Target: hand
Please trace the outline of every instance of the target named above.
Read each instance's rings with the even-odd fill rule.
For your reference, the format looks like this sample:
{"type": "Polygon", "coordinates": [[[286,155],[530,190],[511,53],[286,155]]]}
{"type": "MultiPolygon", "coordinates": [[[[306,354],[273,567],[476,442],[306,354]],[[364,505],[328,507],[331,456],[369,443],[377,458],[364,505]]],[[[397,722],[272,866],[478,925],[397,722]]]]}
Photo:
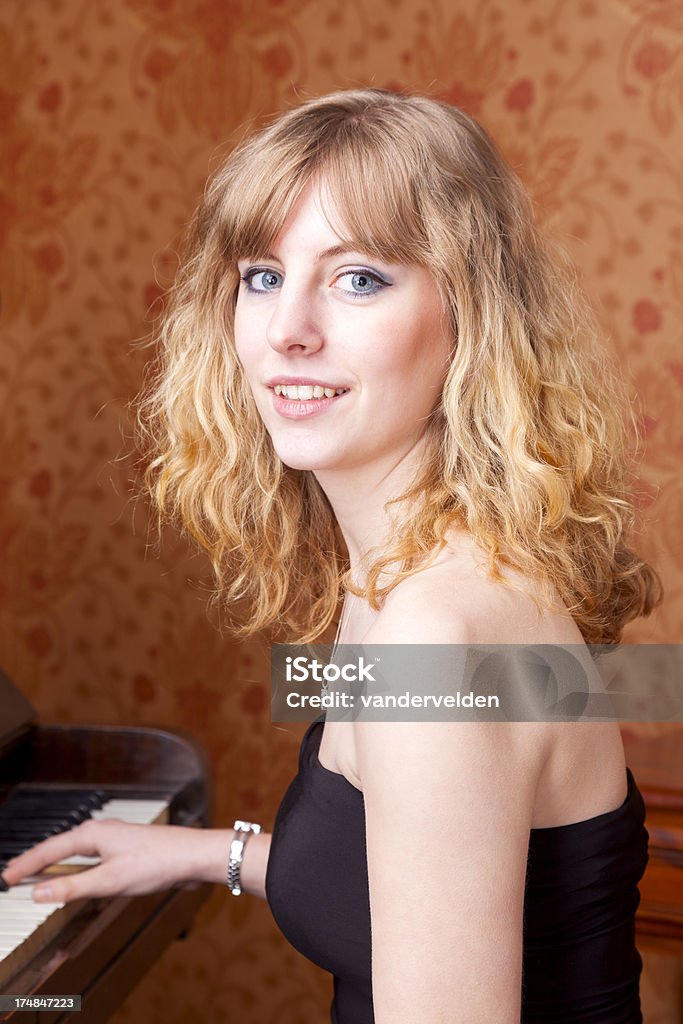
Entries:
{"type": "Polygon", "coordinates": [[[138,825],[112,819],[104,821],[87,821],[64,833],[53,836],[9,861],[2,875],[10,887],[26,877],[38,874],[48,866],[74,855],[97,856],[102,859],[99,865],[74,873],[53,876],[37,885],[33,892],[34,900],[56,902],[87,898],[141,895],[173,887],[197,877],[193,874],[203,830],[180,826],[138,825]]]}

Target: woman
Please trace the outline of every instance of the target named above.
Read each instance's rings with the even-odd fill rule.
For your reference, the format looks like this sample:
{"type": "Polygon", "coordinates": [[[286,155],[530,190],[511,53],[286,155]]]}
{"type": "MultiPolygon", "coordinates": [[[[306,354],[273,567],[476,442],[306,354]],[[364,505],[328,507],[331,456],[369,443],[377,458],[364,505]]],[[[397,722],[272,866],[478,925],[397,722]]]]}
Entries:
{"type": "MultiPolygon", "coordinates": [[[[482,127],[461,111],[429,99],[368,89],[314,98],[240,144],[214,178],[194,222],[190,250],[163,326],[161,363],[142,412],[156,454],[147,474],[160,513],[175,517],[210,552],[225,606],[240,601],[241,635],[258,630],[307,642],[325,633],[345,592],[338,641],[363,644],[618,643],[625,624],[662,600],[658,577],[625,544],[633,513],[625,483],[624,392],[601,357],[566,263],[535,229],[529,200],[482,127]]],[[[278,812],[273,834],[248,832],[241,866],[232,858],[231,885],[268,899],[279,926],[300,950],[336,976],[332,1020],[341,1024],[439,1022],[641,1022],[633,921],[648,850],[642,799],[626,765],[617,723],[409,722],[328,721],[311,724],[302,742],[298,773],[278,812]]],[[[48,883],[50,899],[148,891],[194,879],[224,881],[231,832],[87,823],[14,859],[4,873],[9,884],[73,852],[100,854],[101,866],[48,883]]]]}

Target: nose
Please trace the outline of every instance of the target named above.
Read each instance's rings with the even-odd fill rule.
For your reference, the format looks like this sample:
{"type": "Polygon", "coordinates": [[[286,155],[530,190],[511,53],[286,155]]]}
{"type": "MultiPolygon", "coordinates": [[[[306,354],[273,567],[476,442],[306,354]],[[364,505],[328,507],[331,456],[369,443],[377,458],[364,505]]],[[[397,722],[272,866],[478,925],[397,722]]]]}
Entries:
{"type": "Polygon", "coordinates": [[[276,351],[282,353],[303,354],[316,352],[322,346],[324,335],[316,300],[310,289],[296,286],[295,282],[287,279],[280,289],[266,331],[266,336],[269,344],[276,351]]]}

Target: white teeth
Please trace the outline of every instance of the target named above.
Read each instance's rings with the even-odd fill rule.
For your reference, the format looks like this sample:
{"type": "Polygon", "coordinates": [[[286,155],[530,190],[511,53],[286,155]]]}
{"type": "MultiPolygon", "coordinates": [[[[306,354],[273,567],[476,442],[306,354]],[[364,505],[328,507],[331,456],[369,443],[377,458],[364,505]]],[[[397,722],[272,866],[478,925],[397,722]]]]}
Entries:
{"type": "Polygon", "coordinates": [[[284,397],[290,400],[300,400],[305,401],[314,398],[320,399],[324,396],[328,398],[332,398],[336,395],[345,393],[346,389],[342,388],[336,389],[325,387],[318,385],[289,385],[275,384],[274,389],[275,393],[284,397]]]}

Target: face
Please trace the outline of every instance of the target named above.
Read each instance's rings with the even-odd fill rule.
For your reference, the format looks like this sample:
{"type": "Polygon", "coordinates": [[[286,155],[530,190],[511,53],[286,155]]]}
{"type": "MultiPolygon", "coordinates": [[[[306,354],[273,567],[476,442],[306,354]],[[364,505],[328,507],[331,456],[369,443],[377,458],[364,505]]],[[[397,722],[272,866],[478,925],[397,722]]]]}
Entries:
{"type": "MultiPolygon", "coordinates": [[[[279,459],[292,468],[320,472],[376,466],[379,475],[390,471],[418,445],[427,418],[437,403],[450,359],[451,341],[436,284],[428,272],[419,266],[384,263],[359,252],[345,251],[322,210],[320,186],[309,184],[291,213],[269,254],[255,253],[238,261],[241,282],[235,313],[236,351],[279,459]]],[[[323,192],[324,206],[334,224],[340,223],[330,199],[323,192]]]]}

